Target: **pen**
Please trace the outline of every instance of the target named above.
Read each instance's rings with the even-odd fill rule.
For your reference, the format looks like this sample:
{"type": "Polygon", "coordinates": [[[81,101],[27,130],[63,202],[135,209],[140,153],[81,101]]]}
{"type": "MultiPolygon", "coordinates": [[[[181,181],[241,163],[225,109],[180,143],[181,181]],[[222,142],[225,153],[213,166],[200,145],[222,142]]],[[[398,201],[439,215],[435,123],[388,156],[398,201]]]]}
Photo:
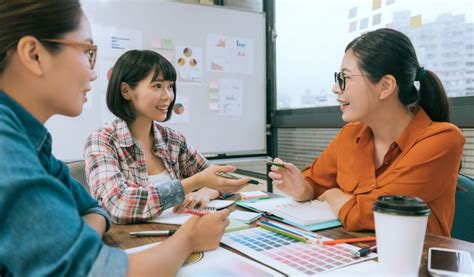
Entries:
{"type": "Polygon", "coordinates": [[[303,233],[296,230],[285,227],[279,224],[278,225],[267,221],[262,220],[258,222],[262,223],[261,224],[275,228],[295,235],[301,237],[305,238],[307,241],[312,242],[316,242],[316,239],[312,237],[310,237],[303,233]]]}
{"type": "Polygon", "coordinates": [[[270,212],[266,211],[265,211],[261,213],[263,214],[262,215],[266,217],[275,219],[276,220],[282,221],[285,219],[281,217],[275,215],[270,212]]]}
{"type": "Polygon", "coordinates": [[[130,232],[130,236],[137,237],[141,237],[158,236],[168,236],[172,235],[177,231],[173,230],[159,230],[157,231],[144,231],[130,232]]]}
{"type": "Polygon", "coordinates": [[[306,238],[302,237],[301,236],[286,232],[287,231],[280,230],[270,226],[257,222],[257,225],[262,228],[275,233],[288,237],[293,239],[304,243],[308,243],[308,241],[306,238]]]}
{"type": "Polygon", "coordinates": [[[310,232],[302,230],[282,224],[275,222],[273,222],[262,220],[259,221],[284,229],[294,232],[302,236],[308,237],[312,239],[318,239],[319,237],[317,234],[310,232]]]}
{"type": "Polygon", "coordinates": [[[368,255],[372,252],[376,252],[376,246],[371,246],[373,247],[367,247],[361,248],[357,250],[352,253],[352,257],[355,258],[364,257],[368,255]]]}
{"type": "Polygon", "coordinates": [[[267,161],[265,162],[269,165],[273,165],[281,168],[287,168],[283,165],[285,164],[280,163],[277,163],[272,161],[267,161]]]}
{"type": "MultiPolygon", "coordinates": [[[[241,178],[226,172],[217,172],[216,175],[218,175],[218,176],[230,179],[234,179],[236,180],[241,179],[241,178]]],[[[258,185],[259,183],[259,181],[255,180],[256,179],[251,179],[247,182],[251,184],[258,185]]]]}
{"type": "Polygon", "coordinates": [[[184,213],[200,216],[202,216],[206,215],[210,213],[209,211],[202,211],[190,209],[184,209],[184,213]]]}
{"type": "Polygon", "coordinates": [[[334,245],[344,243],[348,243],[367,242],[371,242],[376,240],[376,237],[372,236],[373,237],[350,238],[347,239],[331,240],[321,242],[321,244],[326,245],[334,245]]]}
{"type": "Polygon", "coordinates": [[[298,236],[305,237],[302,234],[294,232],[291,230],[289,230],[285,228],[275,225],[267,221],[259,221],[259,223],[260,223],[267,226],[273,227],[273,228],[281,230],[298,236]]]}

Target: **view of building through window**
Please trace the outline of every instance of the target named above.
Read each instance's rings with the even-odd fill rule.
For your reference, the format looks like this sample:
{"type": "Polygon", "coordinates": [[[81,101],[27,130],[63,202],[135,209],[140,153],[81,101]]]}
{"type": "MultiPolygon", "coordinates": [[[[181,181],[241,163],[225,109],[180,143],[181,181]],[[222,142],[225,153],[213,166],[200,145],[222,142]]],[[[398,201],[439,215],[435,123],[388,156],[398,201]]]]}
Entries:
{"type": "Polygon", "coordinates": [[[433,71],[440,77],[450,97],[474,96],[474,1],[470,0],[415,0],[323,0],[319,1],[305,0],[275,0],[275,24],[278,35],[276,43],[277,97],[277,109],[287,109],[328,106],[337,105],[336,99],[331,90],[334,82],[333,72],[338,71],[346,45],[354,38],[365,32],[385,27],[399,30],[409,36],[415,47],[420,64],[426,68],[433,71]]]}

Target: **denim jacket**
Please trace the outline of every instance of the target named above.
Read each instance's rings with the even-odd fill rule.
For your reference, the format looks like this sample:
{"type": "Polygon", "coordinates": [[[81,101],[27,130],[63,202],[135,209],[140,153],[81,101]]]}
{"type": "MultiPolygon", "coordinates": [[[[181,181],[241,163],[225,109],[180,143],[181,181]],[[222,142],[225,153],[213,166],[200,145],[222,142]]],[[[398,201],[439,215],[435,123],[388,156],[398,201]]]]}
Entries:
{"type": "Polygon", "coordinates": [[[79,182],[71,177],[67,166],[52,155],[51,151],[52,139],[46,128],[20,105],[0,90],[0,275],[35,276],[53,275],[58,276],[100,276],[104,275],[124,276],[128,268],[128,259],[124,251],[112,248],[102,243],[100,235],[86,223],[82,217],[92,213],[99,214],[107,218],[107,229],[111,225],[108,215],[88,193],[79,182]]]}

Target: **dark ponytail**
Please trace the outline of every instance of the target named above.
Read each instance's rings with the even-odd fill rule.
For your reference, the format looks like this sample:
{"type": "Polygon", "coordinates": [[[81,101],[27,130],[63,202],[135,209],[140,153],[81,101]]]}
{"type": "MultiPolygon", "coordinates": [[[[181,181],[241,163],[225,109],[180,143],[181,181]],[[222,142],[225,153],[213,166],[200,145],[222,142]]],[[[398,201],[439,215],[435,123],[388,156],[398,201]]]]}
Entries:
{"type": "Polygon", "coordinates": [[[422,107],[427,113],[433,121],[442,122],[449,122],[450,118],[449,102],[444,87],[439,79],[436,74],[429,70],[426,70],[424,77],[420,81],[420,95],[418,105],[422,107]]]}
{"type": "MultiPolygon", "coordinates": [[[[2,74],[6,67],[10,50],[14,49],[21,38],[25,36],[33,36],[39,39],[61,38],[64,34],[76,30],[80,23],[82,12],[79,0],[0,0],[0,74],[2,74]]],[[[59,46],[53,43],[42,42],[50,52],[54,52],[58,50],[59,46]]]]}
{"type": "Polygon", "coordinates": [[[371,82],[376,83],[385,75],[391,75],[395,77],[399,90],[398,97],[401,103],[407,106],[420,105],[433,121],[444,122],[449,122],[449,105],[447,96],[444,88],[440,80],[432,71],[426,70],[419,65],[414,48],[409,38],[401,32],[391,29],[383,28],[366,33],[355,39],[347,45],[345,51],[351,50],[358,59],[359,67],[369,75],[368,77],[371,82]],[[416,88],[415,82],[419,82],[419,89],[416,88]]]}

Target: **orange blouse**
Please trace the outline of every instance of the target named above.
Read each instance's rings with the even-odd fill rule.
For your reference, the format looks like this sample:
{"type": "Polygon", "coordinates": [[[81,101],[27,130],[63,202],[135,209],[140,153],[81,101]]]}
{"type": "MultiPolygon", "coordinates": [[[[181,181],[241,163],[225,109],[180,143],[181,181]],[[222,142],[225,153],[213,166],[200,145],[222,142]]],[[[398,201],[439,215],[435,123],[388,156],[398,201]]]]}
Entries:
{"type": "Polygon", "coordinates": [[[465,139],[461,131],[455,125],[445,122],[433,122],[422,108],[416,108],[414,117],[408,126],[393,143],[385,155],[382,166],[376,169],[374,162],[375,150],[372,132],[369,127],[361,123],[349,123],[345,125],[319,157],[307,168],[302,171],[306,181],[313,186],[315,199],[326,190],[332,188],[338,188],[354,196],[341,207],[338,216],[345,228],[350,231],[363,230],[374,230],[374,221],[372,207],[378,196],[391,194],[421,197],[432,208],[428,221],[427,231],[433,234],[450,236],[454,215],[454,202],[457,179],[465,139]]]}

